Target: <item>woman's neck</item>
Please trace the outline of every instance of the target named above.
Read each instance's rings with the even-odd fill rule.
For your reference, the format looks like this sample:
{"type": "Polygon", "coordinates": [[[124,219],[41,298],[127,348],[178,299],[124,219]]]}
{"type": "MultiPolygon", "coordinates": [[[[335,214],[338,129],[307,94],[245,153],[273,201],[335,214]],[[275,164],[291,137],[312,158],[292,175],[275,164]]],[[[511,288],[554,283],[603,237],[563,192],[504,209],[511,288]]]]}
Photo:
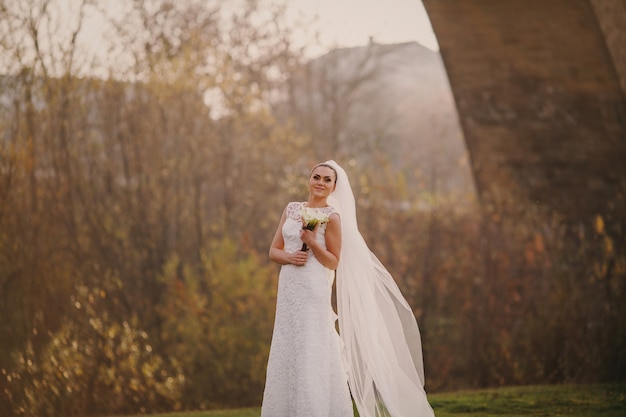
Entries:
{"type": "Polygon", "coordinates": [[[309,198],[308,202],[306,203],[308,207],[315,208],[322,208],[327,206],[327,199],[313,199],[309,198]]]}

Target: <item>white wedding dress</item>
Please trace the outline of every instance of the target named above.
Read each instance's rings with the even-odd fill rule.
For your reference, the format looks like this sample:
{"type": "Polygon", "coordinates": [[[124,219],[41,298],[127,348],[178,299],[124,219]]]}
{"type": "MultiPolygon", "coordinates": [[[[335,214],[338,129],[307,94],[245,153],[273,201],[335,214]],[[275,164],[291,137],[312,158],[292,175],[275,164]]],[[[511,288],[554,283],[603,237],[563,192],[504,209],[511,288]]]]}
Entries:
{"type": "MultiPolygon", "coordinates": [[[[336,317],[331,306],[331,295],[334,272],[324,267],[311,252],[305,266],[283,265],[280,270],[275,320],[262,407],[261,417],[353,417],[353,410],[345,370],[341,357],[340,340],[335,328],[336,317]]],[[[304,203],[292,202],[287,205],[285,222],[282,231],[286,251],[291,253],[301,249],[300,231],[302,227],[300,211],[304,203]]],[[[325,225],[319,225],[316,239],[325,247],[325,225]]],[[[328,216],[335,211],[331,206],[319,210],[328,216]]]]}

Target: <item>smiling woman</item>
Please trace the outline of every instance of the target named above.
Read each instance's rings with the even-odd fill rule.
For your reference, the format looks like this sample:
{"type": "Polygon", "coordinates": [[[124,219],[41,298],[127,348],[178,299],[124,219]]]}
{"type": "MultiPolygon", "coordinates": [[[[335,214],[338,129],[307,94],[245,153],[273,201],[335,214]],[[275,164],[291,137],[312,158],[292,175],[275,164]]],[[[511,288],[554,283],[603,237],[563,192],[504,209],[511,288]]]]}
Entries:
{"type": "Polygon", "coordinates": [[[270,259],[281,265],[279,280],[275,320],[262,408],[262,417],[307,416],[323,415],[339,417],[352,415],[352,405],[341,357],[339,338],[334,329],[334,317],[331,306],[332,271],[337,268],[341,251],[341,240],[340,219],[335,209],[327,204],[327,200],[334,188],[337,177],[335,169],[327,164],[319,164],[312,169],[308,182],[309,196],[307,202],[290,202],[283,213],[270,248],[270,259]],[[306,216],[318,219],[312,230],[306,228],[306,216]]]}
{"type": "Polygon", "coordinates": [[[349,417],[353,415],[351,395],[362,417],[386,416],[403,417],[433,417],[433,412],[426,398],[420,335],[412,310],[400,292],[392,277],[367,247],[357,227],[354,196],[346,173],[335,161],[328,162],[314,166],[308,181],[309,201],[289,203],[283,213],[270,248],[270,258],[281,265],[275,320],[262,408],[262,417],[305,416],[349,417]],[[311,210],[318,212],[316,225],[309,231],[303,214],[311,210]],[[337,274],[337,316],[331,308],[331,292],[336,270],[337,274]],[[310,247],[309,251],[298,249],[303,242],[310,247]],[[335,320],[339,317],[339,335],[335,329],[335,320]]]}

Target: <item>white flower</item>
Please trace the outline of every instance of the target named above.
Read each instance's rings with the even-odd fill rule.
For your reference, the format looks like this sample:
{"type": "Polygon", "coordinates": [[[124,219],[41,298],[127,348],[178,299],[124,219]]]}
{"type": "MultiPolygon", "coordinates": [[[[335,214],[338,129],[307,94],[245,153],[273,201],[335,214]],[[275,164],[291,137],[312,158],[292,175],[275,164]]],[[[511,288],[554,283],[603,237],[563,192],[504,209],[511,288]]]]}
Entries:
{"type": "Polygon", "coordinates": [[[323,224],[329,222],[329,216],[314,208],[308,207],[302,207],[301,215],[304,221],[304,228],[311,230],[315,228],[317,224],[323,224]]]}

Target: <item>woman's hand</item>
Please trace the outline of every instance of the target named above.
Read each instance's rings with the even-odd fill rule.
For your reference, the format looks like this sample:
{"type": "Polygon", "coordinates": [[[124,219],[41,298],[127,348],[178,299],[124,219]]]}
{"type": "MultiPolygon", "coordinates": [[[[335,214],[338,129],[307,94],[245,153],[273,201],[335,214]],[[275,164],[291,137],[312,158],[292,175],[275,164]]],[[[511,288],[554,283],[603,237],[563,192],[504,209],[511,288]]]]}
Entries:
{"type": "Polygon", "coordinates": [[[299,266],[305,265],[308,259],[309,253],[312,253],[321,264],[328,268],[333,270],[337,268],[341,249],[341,229],[339,216],[335,213],[331,215],[326,227],[325,235],[326,249],[317,242],[317,226],[313,231],[305,230],[301,230],[301,239],[309,248],[307,252],[299,251],[290,254],[284,251],[284,242],[282,234],[282,228],[286,220],[286,211],[283,211],[281,219],[275,233],[269,252],[269,256],[271,260],[281,265],[288,264],[299,266]]]}
{"type": "Polygon", "coordinates": [[[306,263],[308,259],[308,252],[304,251],[298,251],[287,255],[289,256],[288,257],[288,262],[296,266],[304,266],[306,263]]]}
{"type": "Polygon", "coordinates": [[[307,229],[303,227],[300,233],[301,240],[306,244],[308,248],[312,248],[313,246],[317,244],[316,237],[319,224],[312,230],[307,229]]]}
{"type": "Polygon", "coordinates": [[[306,243],[312,253],[319,262],[327,268],[333,270],[337,268],[341,249],[341,238],[340,217],[335,213],[330,216],[329,222],[326,224],[325,237],[326,248],[317,241],[317,226],[313,231],[305,230],[301,230],[301,240],[306,243]]]}

